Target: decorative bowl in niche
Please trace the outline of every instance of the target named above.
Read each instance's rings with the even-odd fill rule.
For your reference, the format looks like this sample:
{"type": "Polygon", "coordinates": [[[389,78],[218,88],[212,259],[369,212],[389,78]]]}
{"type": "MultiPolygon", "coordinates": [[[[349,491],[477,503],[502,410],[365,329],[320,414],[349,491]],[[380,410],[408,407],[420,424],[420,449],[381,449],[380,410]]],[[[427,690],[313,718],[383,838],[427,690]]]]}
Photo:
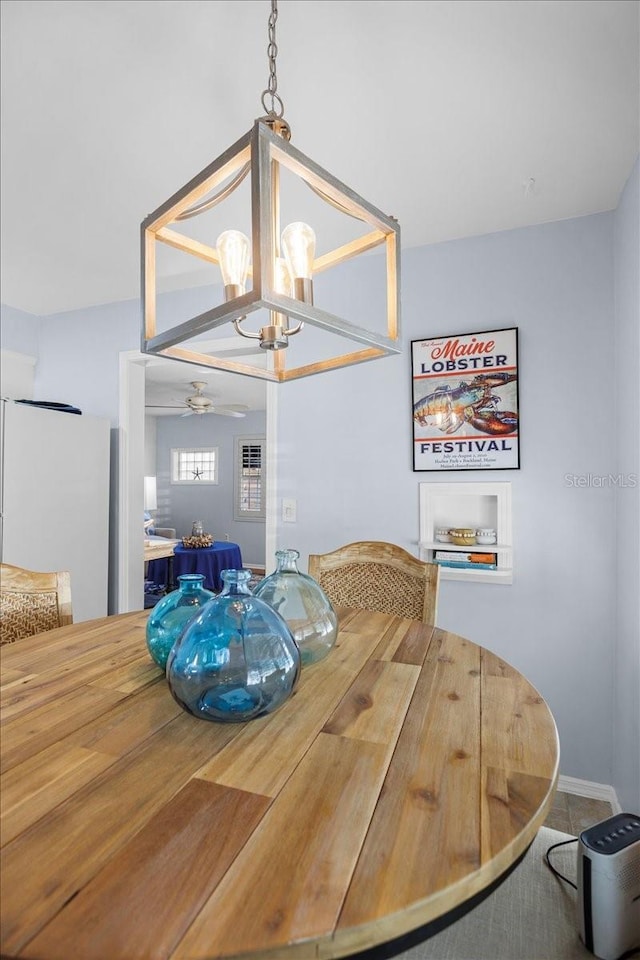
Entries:
{"type": "Polygon", "coordinates": [[[458,545],[473,545],[476,541],[476,534],[475,529],[467,528],[454,528],[449,530],[450,541],[458,545]]]}
{"type": "Polygon", "coordinates": [[[496,543],[496,530],[492,528],[481,528],[476,530],[476,542],[480,544],[492,544],[496,543]]]}

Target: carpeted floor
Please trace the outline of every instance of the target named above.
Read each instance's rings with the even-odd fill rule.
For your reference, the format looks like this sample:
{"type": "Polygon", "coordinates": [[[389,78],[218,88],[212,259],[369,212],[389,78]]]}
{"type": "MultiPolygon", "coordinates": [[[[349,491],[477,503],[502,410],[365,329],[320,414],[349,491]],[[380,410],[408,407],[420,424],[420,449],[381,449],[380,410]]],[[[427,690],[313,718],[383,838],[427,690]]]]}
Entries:
{"type": "Polygon", "coordinates": [[[606,819],[613,815],[613,810],[611,804],[605,801],[588,798],[564,792],[556,791],[553,807],[545,822],[545,826],[571,835],[576,836],[594,824],[606,819]]]}

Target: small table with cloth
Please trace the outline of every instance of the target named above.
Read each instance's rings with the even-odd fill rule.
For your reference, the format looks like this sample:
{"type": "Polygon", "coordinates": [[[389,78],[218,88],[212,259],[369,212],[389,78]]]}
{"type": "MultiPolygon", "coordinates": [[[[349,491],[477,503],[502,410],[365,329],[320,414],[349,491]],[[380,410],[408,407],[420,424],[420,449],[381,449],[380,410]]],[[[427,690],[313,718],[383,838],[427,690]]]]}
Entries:
{"type": "Polygon", "coordinates": [[[187,548],[180,544],[175,547],[173,559],[173,574],[175,579],[184,574],[201,574],[205,576],[204,585],[209,590],[220,591],[223,585],[220,574],[224,569],[242,569],[242,559],[240,547],[237,543],[226,541],[216,541],[210,547],[194,548],[187,548]]]}

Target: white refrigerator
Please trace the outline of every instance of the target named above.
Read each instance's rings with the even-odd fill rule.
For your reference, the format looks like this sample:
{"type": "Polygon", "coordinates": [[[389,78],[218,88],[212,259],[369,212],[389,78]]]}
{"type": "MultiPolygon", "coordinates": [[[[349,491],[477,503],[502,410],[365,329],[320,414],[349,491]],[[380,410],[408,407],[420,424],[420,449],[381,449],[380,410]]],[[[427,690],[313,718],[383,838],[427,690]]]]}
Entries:
{"type": "Polygon", "coordinates": [[[75,622],[106,616],[108,595],[110,422],[106,419],[36,407],[10,400],[2,400],[0,448],[2,461],[0,496],[1,507],[0,558],[2,562],[38,571],[69,570],[71,579],[72,603],[75,622]]]}

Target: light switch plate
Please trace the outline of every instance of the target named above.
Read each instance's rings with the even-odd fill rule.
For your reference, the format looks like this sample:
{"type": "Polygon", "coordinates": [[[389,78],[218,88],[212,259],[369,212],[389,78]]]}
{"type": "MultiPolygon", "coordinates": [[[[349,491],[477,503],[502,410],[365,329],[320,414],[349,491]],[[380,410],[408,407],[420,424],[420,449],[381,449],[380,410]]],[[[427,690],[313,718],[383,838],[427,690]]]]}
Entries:
{"type": "Polygon", "coordinates": [[[297,502],[295,499],[287,498],[283,498],[282,503],[282,518],[283,522],[296,522],[297,518],[297,502]]]}

